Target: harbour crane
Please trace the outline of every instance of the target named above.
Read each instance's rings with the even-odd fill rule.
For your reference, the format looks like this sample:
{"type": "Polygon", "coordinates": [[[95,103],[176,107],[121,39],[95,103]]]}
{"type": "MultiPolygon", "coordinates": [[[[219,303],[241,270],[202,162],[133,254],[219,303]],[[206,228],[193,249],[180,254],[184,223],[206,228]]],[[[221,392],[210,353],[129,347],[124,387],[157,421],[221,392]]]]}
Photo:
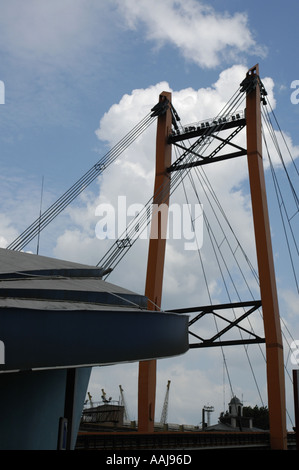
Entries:
{"type": "Polygon", "coordinates": [[[161,424],[165,425],[167,421],[168,411],[169,392],[171,380],[168,380],[165,397],[161,415],[160,422],[161,424]]]}
{"type": "Polygon", "coordinates": [[[91,392],[88,392],[88,396],[90,404],[90,408],[91,407],[95,406],[93,405],[92,396],[90,393],[91,392]]]}
{"type": "Polygon", "coordinates": [[[101,388],[102,394],[102,396],[101,397],[103,402],[105,403],[109,403],[112,399],[112,397],[109,397],[109,399],[106,398],[106,393],[103,388],[102,390],[101,388]]]}
{"type": "Polygon", "coordinates": [[[127,405],[125,400],[124,391],[121,385],[119,385],[120,392],[121,398],[120,403],[121,401],[121,405],[124,407],[124,420],[129,422],[131,421],[129,415],[127,405]]]}

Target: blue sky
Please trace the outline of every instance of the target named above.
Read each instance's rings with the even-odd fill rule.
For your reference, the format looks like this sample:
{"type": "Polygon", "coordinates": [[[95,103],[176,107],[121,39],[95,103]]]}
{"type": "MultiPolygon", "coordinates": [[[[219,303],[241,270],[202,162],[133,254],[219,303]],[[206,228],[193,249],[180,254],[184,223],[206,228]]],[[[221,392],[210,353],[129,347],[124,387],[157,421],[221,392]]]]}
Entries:
{"type": "MultiPolygon", "coordinates": [[[[226,96],[231,96],[248,68],[259,62],[261,76],[265,81],[281,127],[288,139],[294,158],[299,156],[298,124],[299,106],[291,103],[291,83],[299,78],[297,63],[298,25],[299,4],[292,1],[242,2],[238,1],[150,0],[65,0],[48,2],[44,0],[0,0],[0,79],[5,85],[5,104],[0,105],[0,144],[1,166],[0,240],[3,247],[10,242],[39,215],[42,178],[44,182],[43,208],[53,202],[96,162],[100,157],[144,116],[157,101],[163,86],[173,91],[174,106],[187,124],[198,118],[212,116],[226,96]]],[[[142,196],[152,194],[154,128],[122,165],[114,166],[59,218],[41,237],[41,254],[96,264],[103,253],[103,246],[95,236],[95,209],[101,201],[115,203],[118,195],[126,194],[131,202],[145,202],[142,196]]],[[[221,411],[224,387],[221,378],[217,379],[222,362],[213,367],[214,352],[207,365],[205,354],[191,354],[186,358],[162,362],[159,378],[160,397],[170,377],[178,395],[173,397],[172,421],[194,421],[194,410],[198,405],[198,423],[201,415],[201,408],[209,399],[215,403],[217,412],[221,411]],[[201,388],[201,396],[195,401],[196,387],[201,388]],[[178,391],[185,393],[185,403],[180,401],[178,391]],[[195,370],[198,374],[196,384],[191,387],[195,370]]],[[[236,175],[226,166],[225,178],[216,172],[214,176],[220,197],[231,209],[232,219],[244,245],[248,243],[250,219],[244,167],[236,175]]],[[[175,305],[182,308],[181,289],[187,294],[189,303],[205,304],[198,290],[195,271],[189,270],[183,283],[176,271],[188,270],[188,260],[170,244],[165,289],[165,308],[175,305]]],[[[289,268],[279,265],[279,285],[283,307],[288,306],[285,318],[295,337],[299,338],[298,324],[295,315],[298,298],[294,288],[287,293],[289,268]]],[[[133,273],[124,279],[122,268],[111,280],[134,290],[143,291],[146,251],[144,244],[141,250],[144,262],[138,264],[139,250],[129,258],[133,273]]],[[[119,380],[127,381],[127,368],[95,371],[91,386],[94,396],[104,385],[110,395],[117,392],[119,380]]],[[[137,374],[135,365],[129,365],[132,382],[122,383],[134,408],[137,374]]],[[[238,383],[235,390],[254,406],[258,399],[248,384],[238,383]]],[[[274,219],[272,223],[277,247],[279,240],[274,219]]],[[[217,286],[211,280],[211,288],[217,300],[217,286]]],[[[237,375],[241,364],[232,363],[237,375]]],[[[275,251],[277,262],[283,257],[275,251]]],[[[253,255],[253,248],[249,243],[248,250],[253,255]]],[[[236,361],[230,351],[228,357],[236,361]]],[[[291,391],[287,399],[292,403],[291,391]]],[[[35,251],[33,243],[28,249],[35,251]]]]}

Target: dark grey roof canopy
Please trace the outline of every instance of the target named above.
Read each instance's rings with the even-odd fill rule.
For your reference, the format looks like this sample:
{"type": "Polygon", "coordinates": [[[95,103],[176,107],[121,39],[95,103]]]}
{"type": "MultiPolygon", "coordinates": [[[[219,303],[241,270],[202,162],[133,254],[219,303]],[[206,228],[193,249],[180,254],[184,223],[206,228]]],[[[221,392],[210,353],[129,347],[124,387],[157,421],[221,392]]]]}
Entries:
{"type": "Polygon", "coordinates": [[[181,354],[188,350],[188,316],[147,310],[147,300],[144,296],[103,281],[101,268],[24,253],[0,249],[0,338],[5,348],[5,364],[0,364],[0,372],[19,370],[89,366],[166,357],[181,354]]]}

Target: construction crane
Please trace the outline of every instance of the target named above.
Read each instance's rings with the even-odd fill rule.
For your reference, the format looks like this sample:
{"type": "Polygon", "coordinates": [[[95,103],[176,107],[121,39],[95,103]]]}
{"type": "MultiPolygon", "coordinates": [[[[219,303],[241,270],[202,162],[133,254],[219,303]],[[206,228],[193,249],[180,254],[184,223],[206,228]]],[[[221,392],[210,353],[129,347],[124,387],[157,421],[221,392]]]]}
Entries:
{"type": "Polygon", "coordinates": [[[168,410],[169,392],[171,380],[168,380],[164,402],[163,406],[160,420],[160,424],[161,424],[165,425],[167,421],[168,410]]]}
{"type": "Polygon", "coordinates": [[[120,403],[124,408],[124,421],[130,422],[130,419],[127,406],[126,403],[124,393],[124,391],[121,385],[119,385],[120,392],[121,398],[120,403]]]}

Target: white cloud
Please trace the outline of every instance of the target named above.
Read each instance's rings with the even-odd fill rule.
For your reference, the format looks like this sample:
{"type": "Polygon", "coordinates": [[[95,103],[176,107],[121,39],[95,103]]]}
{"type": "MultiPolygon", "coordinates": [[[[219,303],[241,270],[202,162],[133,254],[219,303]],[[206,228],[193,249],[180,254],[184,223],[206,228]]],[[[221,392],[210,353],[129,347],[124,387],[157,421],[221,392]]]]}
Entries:
{"type": "Polygon", "coordinates": [[[166,0],[162,2],[145,0],[136,1],[132,0],[122,0],[117,2],[127,22],[128,28],[133,29],[140,23],[145,25],[147,38],[152,41],[158,46],[169,44],[175,46],[187,60],[194,62],[203,67],[214,67],[228,59],[236,61],[245,54],[265,55],[265,50],[257,44],[248,26],[248,19],[246,13],[236,13],[232,15],[217,12],[205,2],[190,0],[166,0]]]}
{"type": "MultiPolygon", "coordinates": [[[[127,206],[133,203],[145,204],[152,196],[153,188],[155,149],[155,125],[147,130],[130,148],[125,151],[124,155],[103,174],[100,181],[100,198],[88,203],[88,211],[81,209],[79,213],[80,227],[89,227],[89,236],[92,236],[91,220],[96,226],[97,218],[92,219],[92,213],[100,202],[108,202],[117,208],[119,196],[125,195],[127,199],[127,206]]],[[[246,68],[239,66],[235,66],[221,74],[218,80],[211,88],[195,90],[189,88],[179,91],[172,92],[174,105],[178,111],[183,123],[187,123],[202,119],[207,116],[217,115],[226,102],[228,93],[226,84],[230,84],[231,90],[238,86],[244,76],[246,68]]],[[[133,90],[131,95],[125,95],[118,104],[114,104],[101,120],[99,128],[96,133],[99,138],[104,138],[112,146],[140,120],[144,117],[157,101],[161,92],[171,90],[169,84],[162,82],[143,90],[133,90]]],[[[250,216],[247,196],[243,194],[241,190],[236,190],[246,177],[246,161],[240,159],[234,163],[238,171],[231,172],[231,167],[229,163],[223,163],[206,170],[208,177],[212,179],[215,192],[219,195],[225,211],[229,208],[232,215],[233,223],[237,228],[238,236],[243,237],[242,243],[250,241],[250,216]],[[247,230],[242,230],[245,225],[247,230]]],[[[175,270],[169,270],[170,279],[174,277],[180,285],[185,285],[188,278],[189,289],[193,288],[194,296],[196,291],[194,287],[195,269],[193,265],[182,284],[180,276],[175,270]]],[[[61,236],[55,252],[56,256],[68,256],[70,251],[75,252],[74,243],[63,243],[63,237],[68,237],[67,233],[61,236]]],[[[180,243],[176,241],[170,241],[167,256],[170,263],[176,264],[179,258],[180,243]]],[[[172,202],[187,203],[183,193],[178,191],[173,194],[172,202]]],[[[194,252],[184,252],[186,266],[195,257],[194,252]]],[[[73,222],[78,223],[78,217],[75,209],[69,212],[73,222]]],[[[195,201],[194,196],[190,196],[190,183],[186,177],[185,186],[189,190],[190,202],[195,201]]],[[[172,291],[171,283],[165,282],[165,292],[172,291]]],[[[133,249],[146,251],[146,243],[142,242],[142,247],[133,249]]],[[[136,283],[139,276],[137,266],[133,270],[136,274],[136,283]]],[[[81,244],[80,253],[87,245],[81,244]]],[[[207,204],[204,210],[211,212],[207,204]]],[[[183,273],[184,267],[179,269],[183,273]]],[[[211,275],[211,284],[214,279],[211,275]]],[[[177,293],[178,299],[181,293],[177,293]]],[[[208,204],[205,199],[203,203],[208,204]]]]}
{"type": "MultiPolygon", "coordinates": [[[[155,156],[155,125],[152,125],[117,161],[108,168],[99,180],[100,194],[91,194],[81,198],[81,208],[75,207],[67,210],[72,222],[77,228],[75,232],[67,231],[59,237],[55,251],[55,256],[71,258],[79,252],[81,257],[98,262],[107,250],[108,241],[95,240],[95,228],[99,218],[95,216],[97,206],[102,203],[111,204],[117,210],[119,196],[126,196],[127,208],[134,203],[146,204],[151,197],[153,191],[155,156]]],[[[139,121],[144,117],[158,100],[159,94],[163,91],[172,91],[172,101],[180,116],[183,124],[192,122],[217,115],[237,88],[245,75],[246,69],[242,66],[234,66],[220,73],[218,80],[210,87],[196,90],[189,88],[174,92],[166,81],[144,89],[137,89],[126,95],[104,115],[96,132],[99,139],[105,139],[109,148],[114,145],[139,121]]],[[[208,180],[229,219],[233,231],[227,235],[223,248],[229,256],[230,264],[234,262],[228,241],[241,261],[243,252],[238,245],[239,241],[251,261],[255,266],[255,251],[249,193],[243,184],[248,179],[246,157],[233,160],[233,169],[231,160],[206,166],[200,177],[194,176],[205,212],[211,225],[215,217],[210,206],[210,201],[202,190],[208,180]]],[[[201,295],[196,288],[199,260],[197,252],[184,252],[181,241],[169,240],[167,246],[163,303],[165,308],[180,307],[186,300],[191,303],[202,304],[207,295],[203,277],[201,281],[201,295]],[[182,292],[189,292],[188,300],[183,296],[182,292]]],[[[140,271],[145,272],[147,249],[147,240],[140,240],[135,245],[125,262],[131,264],[130,275],[123,276],[122,262],[111,276],[111,282],[131,282],[135,289],[144,290],[144,275],[140,277],[140,271]]],[[[201,252],[203,261],[209,260],[207,269],[208,281],[213,299],[221,300],[221,293],[219,272],[208,232],[204,232],[204,246],[201,252]]],[[[222,244],[225,222],[222,218],[217,228],[214,224],[215,236],[215,243],[222,244]]],[[[184,192],[178,189],[171,197],[171,203],[186,203],[184,192]]],[[[191,203],[197,201],[188,178],[185,178],[184,183],[191,203]]],[[[272,80],[266,79],[270,99],[274,102],[273,91],[274,84],[272,80]]],[[[255,294],[257,287],[253,279],[247,282],[255,294]]],[[[245,146],[244,134],[237,143],[245,146]]],[[[245,270],[249,277],[249,266],[245,270]]],[[[177,158],[173,151],[173,159],[177,158]]]]}
{"type": "Polygon", "coordinates": [[[1,229],[0,238],[0,247],[2,248],[6,248],[10,241],[14,239],[18,234],[16,230],[12,227],[11,221],[8,215],[2,214],[0,214],[0,225],[1,229]]]}

